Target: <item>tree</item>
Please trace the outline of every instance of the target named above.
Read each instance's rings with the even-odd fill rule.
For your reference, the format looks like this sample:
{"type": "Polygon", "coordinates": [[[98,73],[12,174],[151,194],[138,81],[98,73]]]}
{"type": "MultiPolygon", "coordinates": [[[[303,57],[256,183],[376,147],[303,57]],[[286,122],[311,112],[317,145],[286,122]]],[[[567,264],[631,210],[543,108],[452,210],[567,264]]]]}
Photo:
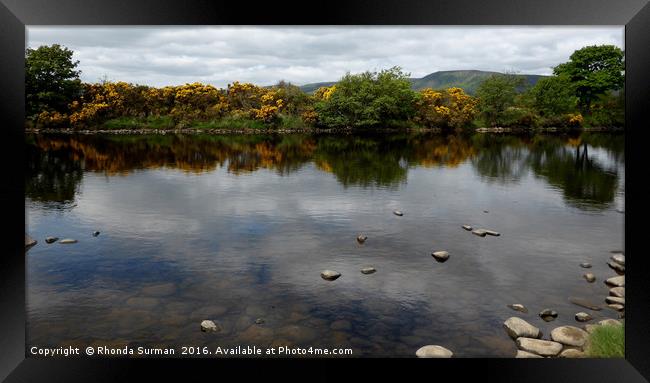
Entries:
{"type": "Polygon", "coordinates": [[[332,89],[317,102],[315,106],[321,124],[332,127],[370,127],[397,121],[407,121],[414,113],[415,92],[411,90],[408,74],[401,71],[399,66],[377,72],[367,72],[353,75],[348,73],[332,89]]]}
{"type": "Polygon", "coordinates": [[[557,116],[574,111],[576,106],[577,100],[574,93],[573,85],[566,76],[550,76],[538,80],[534,87],[529,90],[528,95],[535,110],[543,117],[557,116]]]}
{"type": "Polygon", "coordinates": [[[493,126],[504,123],[506,119],[506,111],[515,104],[515,98],[517,95],[517,89],[524,85],[525,78],[511,74],[495,74],[482,82],[477,89],[476,94],[478,101],[478,108],[480,113],[486,122],[493,126]]]}
{"type": "Polygon", "coordinates": [[[624,52],[618,47],[611,45],[595,45],[576,50],[570,57],[570,61],[559,65],[554,68],[554,74],[567,76],[574,87],[580,110],[586,115],[591,114],[591,104],[600,94],[619,89],[624,85],[624,52]]]}
{"type": "Polygon", "coordinates": [[[68,104],[74,99],[80,97],[82,86],[79,77],[80,71],[75,70],[79,62],[71,60],[74,52],[55,43],[51,46],[41,46],[36,49],[27,48],[25,59],[26,107],[27,116],[33,116],[45,111],[49,111],[65,113],[68,111],[68,104]]]}

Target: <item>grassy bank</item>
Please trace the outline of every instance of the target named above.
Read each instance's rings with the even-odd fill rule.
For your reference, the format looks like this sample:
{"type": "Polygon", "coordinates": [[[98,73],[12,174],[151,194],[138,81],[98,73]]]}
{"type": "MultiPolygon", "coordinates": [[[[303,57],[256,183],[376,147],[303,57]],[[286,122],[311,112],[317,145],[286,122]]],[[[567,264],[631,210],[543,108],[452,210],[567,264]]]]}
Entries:
{"type": "Polygon", "coordinates": [[[603,325],[597,327],[590,336],[589,341],[589,346],[587,350],[587,356],[594,358],[600,358],[625,357],[625,334],[624,325],[603,325]]]}

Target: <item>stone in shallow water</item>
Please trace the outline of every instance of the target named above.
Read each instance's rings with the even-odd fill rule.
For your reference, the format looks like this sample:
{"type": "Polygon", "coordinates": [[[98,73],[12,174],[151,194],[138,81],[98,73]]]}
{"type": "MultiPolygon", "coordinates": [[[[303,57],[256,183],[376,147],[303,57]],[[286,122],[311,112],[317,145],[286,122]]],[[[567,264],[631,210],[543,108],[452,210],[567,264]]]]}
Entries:
{"type": "Polygon", "coordinates": [[[569,300],[572,303],[582,307],[587,308],[591,310],[598,311],[602,309],[601,307],[595,304],[580,298],[570,297],[569,300]]]}
{"type": "Polygon", "coordinates": [[[584,262],[579,265],[583,268],[591,268],[592,266],[591,264],[587,262],[584,262]]]}
{"type": "Polygon", "coordinates": [[[591,315],[587,313],[583,312],[580,312],[575,315],[575,319],[580,322],[586,322],[592,319],[593,319],[591,315]]]}
{"type": "Polygon", "coordinates": [[[612,261],[613,261],[622,266],[625,266],[625,256],[621,253],[615,253],[610,257],[612,261]]]}
{"type": "Polygon", "coordinates": [[[614,287],[609,290],[609,294],[612,296],[625,298],[625,288],[623,287],[614,287]]]}
{"type": "Polygon", "coordinates": [[[495,231],[491,230],[484,229],[484,230],[487,235],[494,236],[500,236],[500,233],[495,231]]]}
{"type": "Polygon", "coordinates": [[[201,331],[206,332],[217,332],[221,330],[221,327],[219,326],[214,322],[210,320],[203,320],[201,323],[201,331]]]}
{"type": "Polygon", "coordinates": [[[588,281],[586,282],[592,283],[597,279],[593,273],[587,273],[582,276],[588,281]]]}
{"type": "Polygon", "coordinates": [[[577,327],[571,326],[561,326],[556,328],[551,331],[551,339],[556,342],[561,343],[565,345],[570,346],[583,347],[588,338],[589,334],[585,331],[577,327]]]}
{"type": "Polygon", "coordinates": [[[485,237],[487,234],[485,230],[480,229],[477,229],[472,231],[472,233],[476,235],[481,237],[485,237]]]}
{"type": "Polygon", "coordinates": [[[437,252],[433,252],[432,255],[438,262],[443,262],[447,261],[449,257],[449,253],[446,251],[435,251],[437,252]]]}
{"type": "Polygon", "coordinates": [[[528,310],[524,305],[520,304],[509,304],[508,307],[516,311],[518,311],[524,313],[528,313],[528,310]]]}
{"type": "Polygon", "coordinates": [[[357,236],[357,242],[361,244],[365,242],[367,240],[367,236],[361,234],[357,236]]]}
{"type": "Polygon", "coordinates": [[[262,318],[257,318],[255,321],[256,324],[264,324],[265,322],[266,321],[262,318]]]}
{"type": "Polygon", "coordinates": [[[95,237],[97,237],[100,233],[99,231],[95,231],[91,234],[95,237]]]}
{"type": "Polygon", "coordinates": [[[360,270],[362,274],[371,274],[376,272],[376,269],[373,267],[365,267],[360,270]]]}
{"type": "Polygon", "coordinates": [[[541,333],[539,329],[522,319],[517,317],[511,317],[505,321],[503,325],[506,331],[511,338],[516,339],[521,337],[528,338],[541,338],[541,333]]]}
{"type": "Polygon", "coordinates": [[[609,267],[618,272],[619,273],[624,273],[625,271],[625,266],[622,265],[618,263],[611,261],[607,263],[609,267]]]}
{"type": "Polygon", "coordinates": [[[25,250],[27,250],[37,244],[37,241],[27,235],[25,235],[25,250]]]}
{"type": "Polygon", "coordinates": [[[619,321],[615,319],[605,319],[598,322],[598,325],[605,325],[603,326],[612,325],[621,325],[623,324],[619,321]]]}
{"type": "Polygon", "coordinates": [[[563,348],[562,344],[554,341],[545,340],[528,338],[521,337],[516,340],[517,346],[522,350],[533,353],[543,356],[554,356],[558,354],[563,348]]]}
{"type": "Polygon", "coordinates": [[[606,302],[609,304],[616,304],[625,305],[625,298],[611,296],[607,296],[609,297],[606,297],[606,302]]]}
{"type": "Polygon", "coordinates": [[[453,356],[453,352],[441,346],[433,345],[428,345],[422,347],[416,351],[416,356],[420,358],[450,358],[453,356]]]}
{"type": "Polygon", "coordinates": [[[468,225],[463,225],[462,228],[468,231],[469,231],[473,230],[472,226],[468,225]]]}
{"type": "Polygon", "coordinates": [[[395,210],[393,213],[398,216],[403,216],[403,212],[399,211],[400,210],[395,210]]]}
{"type": "Polygon", "coordinates": [[[321,277],[326,280],[332,281],[335,280],[341,276],[341,274],[335,271],[331,270],[325,270],[321,272],[321,277]]]}
{"type": "Polygon", "coordinates": [[[74,239],[63,239],[59,241],[59,243],[64,244],[70,244],[77,243],[78,241],[74,239]]]}
{"type": "Polygon", "coordinates": [[[608,279],[604,282],[608,285],[616,287],[624,287],[625,285],[625,276],[617,276],[608,279]]]}
{"type": "Polygon", "coordinates": [[[619,304],[608,304],[608,308],[609,307],[615,310],[620,311],[624,310],[625,307],[623,305],[619,304]]]}
{"type": "Polygon", "coordinates": [[[56,237],[49,236],[45,238],[45,242],[48,244],[50,244],[55,242],[60,238],[56,237]]]}
{"type": "Polygon", "coordinates": [[[515,358],[543,358],[542,356],[529,352],[521,350],[517,350],[517,352],[515,358]]]}
{"type": "Polygon", "coordinates": [[[544,321],[549,322],[557,318],[558,314],[555,310],[547,309],[543,309],[539,314],[539,315],[544,321]]]}

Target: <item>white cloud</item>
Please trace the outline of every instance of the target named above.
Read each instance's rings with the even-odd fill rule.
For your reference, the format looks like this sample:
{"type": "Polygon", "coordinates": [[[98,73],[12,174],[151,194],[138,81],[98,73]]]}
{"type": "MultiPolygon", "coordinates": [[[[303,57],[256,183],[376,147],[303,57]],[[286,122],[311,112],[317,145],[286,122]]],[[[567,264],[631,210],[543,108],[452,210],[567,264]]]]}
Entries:
{"type": "Polygon", "coordinates": [[[554,65],[567,61],[573,51],[587,45],[613,44],[623,48],[624,27],[311,27],[52,27],[32,26],[27,28],[29,47],[58,43],[74,50],[84,81],[95,82],[105,76],[114,81],[124,81],[155,86],[174,85],[198,81],[222,87],[234,81],[252,82],[261,85],[269,85],[283,79],[298,84],[336,80],[349,71],[354,73],[369,70],[378,70],[398,65],[417,78],[439,70],[474,69],[497,71],[512,71],[531,74],[550,74],[554,65]]]}

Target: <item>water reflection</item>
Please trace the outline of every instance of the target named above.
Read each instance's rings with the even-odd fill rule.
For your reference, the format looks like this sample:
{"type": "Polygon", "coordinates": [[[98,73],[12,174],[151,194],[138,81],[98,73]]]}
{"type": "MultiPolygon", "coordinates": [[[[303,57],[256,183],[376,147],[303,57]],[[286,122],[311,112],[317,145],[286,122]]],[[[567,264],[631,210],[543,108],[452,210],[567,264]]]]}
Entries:
{"type": "Polygon", "coordinates": [[[395,187],[406,182],[409,169],[420,167],[456,167],[468,160],[484,181],[502,184],[516,183],[529,172],[561,190],[567,202],[579,208],[603,208],[613,201],[619,181],[619,168],[624,162],[624,135],[586,134],[579,136],[517,136],[477,134],[472,136],[415,134],[334,136],[330,135],[206,136],[161,135],[147,136],[55,136],[33,135],[27,139],[26,195],[33,201],[63,204],[73,201],[84,170],[108,175],[127,174],[135,169],[175,168],[194,173],[200,173],[224,167],[233,174],[243,174],[268,169],[287,176],[311,162],[320,170],[333,174],[343,186],[380,187],[395,187]],[[603,150],[609,158],[593,158],[592,150],[603,150]]]}

